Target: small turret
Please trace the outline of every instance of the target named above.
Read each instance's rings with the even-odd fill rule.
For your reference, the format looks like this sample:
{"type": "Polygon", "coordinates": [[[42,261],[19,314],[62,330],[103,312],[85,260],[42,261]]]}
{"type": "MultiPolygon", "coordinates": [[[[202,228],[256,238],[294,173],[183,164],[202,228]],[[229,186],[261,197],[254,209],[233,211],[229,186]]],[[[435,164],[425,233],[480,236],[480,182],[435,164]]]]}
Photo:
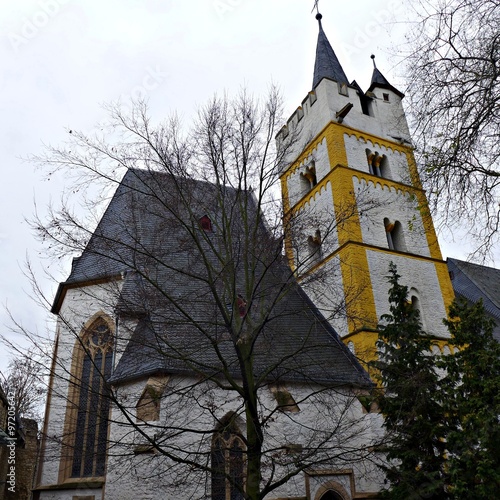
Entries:
{"type": "Polygon", "coordinates": [[[373,72],[370,86],[367,92],[372,92],[376,87],[379,88],[390,90],[400,97],[401,99],[404,98],[404,94],[394,87],[389,82],[379,70],[376,66],[375,59],[375,55],[372,54],[370,57],[372,58],[374,68],[373,72]]]}

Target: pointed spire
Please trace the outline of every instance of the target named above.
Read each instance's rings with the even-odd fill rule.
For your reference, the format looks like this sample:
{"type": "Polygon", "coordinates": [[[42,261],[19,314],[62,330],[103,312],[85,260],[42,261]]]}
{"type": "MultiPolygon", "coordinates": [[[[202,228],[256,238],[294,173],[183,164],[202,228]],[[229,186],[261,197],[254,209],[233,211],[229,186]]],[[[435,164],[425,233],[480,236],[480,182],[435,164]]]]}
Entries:
{"type": "Polygon", "coordinates": [[[370,57],[372,58],[374,68],[372,76],[370,88],[367,90],[372,91],[374,87],[386,88],[394,92],[402,98],[404,97],[404,94],[391,85],[387,79],[384,76],[378,69],[375,62],[375,55],[372,54],[370,57]]]}
{"type": "Polygon", "coordinates": [[[328,78],[341,83],[349,84],[347,77],[344,72],[342,67],[323,30],[321,22],[322,16],[319,12],[316,16],[319,24],[319,30],[316,53],[316,58],[314,72],[313,85],[312,87],[314,90],[323,78],[328,78]]]}

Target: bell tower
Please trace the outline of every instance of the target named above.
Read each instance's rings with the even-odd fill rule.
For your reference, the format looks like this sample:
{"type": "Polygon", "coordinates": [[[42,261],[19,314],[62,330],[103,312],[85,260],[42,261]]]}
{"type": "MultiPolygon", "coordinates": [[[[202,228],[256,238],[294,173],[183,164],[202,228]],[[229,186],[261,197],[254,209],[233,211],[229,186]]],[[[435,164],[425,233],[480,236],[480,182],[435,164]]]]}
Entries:
{"type": "Polygon", "coordinates": [[[320,13],[316,15],[319,28],[312,88],[277,136],[278,145],[287,149],[287,160],[281,173],[281,184],[285,215],[286,252],[290,264],[307,293],[347,344],[361,360],[368,361],[375,356],[376,328],[381,315],[389,311],[387,278],[390,261],[396,264],[402,283],[408,286],[412,305],[420,310],[424,330],[435,339],[435,343],[441,350],[447,341],[448,333],[442,321],[453,298],[453,291],[446,264],[443,260],[430,214],[425,193],[420,183],[412,148],[410,134],[402,104],[403,93],[391,85],[375,65],[370,86],[365,93],[354,80],[349,81],[323,29],[320,13]]]}

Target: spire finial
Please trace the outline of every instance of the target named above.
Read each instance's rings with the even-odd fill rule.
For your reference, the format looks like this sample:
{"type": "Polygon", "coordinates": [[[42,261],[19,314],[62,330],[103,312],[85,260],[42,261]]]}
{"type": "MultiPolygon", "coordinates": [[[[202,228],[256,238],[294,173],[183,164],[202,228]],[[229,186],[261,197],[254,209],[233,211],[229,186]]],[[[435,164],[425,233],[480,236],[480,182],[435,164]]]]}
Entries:
{"type": "Polygon", "coordinates": [[[315,0],[313,8],[311,12],[313,12],[315,8],[316,10],[316,17],[315,15],[316,20],[318,20],[320,28],[321,30],[322,28],[321,21],[322,17],[321,12],[320,14],[318,4],[319,0],[315,0]]]}
{"type": "Polygon", "coordinates": [[[376,70],[375,56],[373,53],[370,57],[371,57],[373,64],[373,65],[376,70]]]}

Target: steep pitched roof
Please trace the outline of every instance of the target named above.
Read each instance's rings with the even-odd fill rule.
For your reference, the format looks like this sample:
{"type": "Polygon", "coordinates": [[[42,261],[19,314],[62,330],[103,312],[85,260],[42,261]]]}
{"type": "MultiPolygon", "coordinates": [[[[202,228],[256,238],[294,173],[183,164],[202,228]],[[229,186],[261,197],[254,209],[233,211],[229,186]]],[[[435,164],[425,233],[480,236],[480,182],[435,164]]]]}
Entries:
{"type": "MultiPolygon", "coordinates": [[[[275,380],[325,384],[336,386],[371,386],[367,375],[334,331],[297,285],[276,307],[256,341],[254,348],[254,373],[257,377],[270,370],[264,378],[269,381],[275,380]]],[[[218,333],[214,331],[211,339],[193,333],[193,325],[188,322],[179,322],[174,328],[164,324],[160,318],[154,316],[140,319],[110,381],[118,383],[159,372],[172,373],[197,373],[216,378],[222,374],[222,364],[218,356],[223,358],[228,372],[236,378],[240,374],[238,360],[232,341],[223,330],[218,333]],[[217,351],[210,346],[212,338],[217,338],[217,351]],[[169,336],[167,343],[162,340],[165,334],[169,336]]]]}
{"type": "MultiPolygon", "coordinates": [[[[456,259],[448,258],[447,263],[455,293],[469,301],[475,303],[482,299],[485,310],[496,322],[500,327],[500,270],[494,268],[463,261],[456,259]]],[[[500,341],[500,330],[497,326],[494,333],[495,337],[500,341]]]]}
{"type": "Polygon", "coordinates": [[[317,14],[316,18],[319,23],[319,31],[317,43],[313,82],[312,88],[314,90],[323,78],[328,78],[335,81],[349,85],[348,80],[340,63],[322,27],[321,20],[322,18],[321,14],[317,14]]]}
{"type": "Polygon", "coordinates": [[[392,91],[402,98],[404,97],[404,94],[390,84],[383,74],[379,71],[377,67],[374,68],[372,75],[371,83],[368,91],[372,91],[375,87],[384,88],[392,91]]]}
{"type": "MultiPolygon", "coordinates": [[[[157,372],[198,373],[217,378],[224,362],[231,373],[238,375],[238,360],[234,344],[220,308],[225,306],[230,313],[236,292],[241,290],[248,301],[248,317],[260,327],[254,347],[254,372],[270,380],[278,379],[339,385],[370,386],[369,377],[295,280],[281,255],[281,244],[270,234],[261,218],[254,198],[250,193],[197,180],[180,178],[161,173],[132,169],[127,172],[81,257],[76,260],[70,275],[63,287],[121,276],[122,287],[116,300],[117,316],[132,316],[139,320],[110,380],[115,384],[157,372]],[[198,222],[205,214],[212,220],[213,232],[205,232],[198,222]],[[227,297],[225,304],[216,304],[212,287],[216,287],[218,297],[227,297]],[[245,271],[251,266],[256,279],[249,285],[245,271]],[[247,241],[247,223],[255,230],[247,241]],[[227,292],[228,275],[234,287],[227,292]],[[221,222],[229,215],[230,221],[221,222]],[[213,276],[208,279],[208,268],[213,276]]],[[[242,341],[245,334],[244,326],[240,333],[242,341]]]]}

